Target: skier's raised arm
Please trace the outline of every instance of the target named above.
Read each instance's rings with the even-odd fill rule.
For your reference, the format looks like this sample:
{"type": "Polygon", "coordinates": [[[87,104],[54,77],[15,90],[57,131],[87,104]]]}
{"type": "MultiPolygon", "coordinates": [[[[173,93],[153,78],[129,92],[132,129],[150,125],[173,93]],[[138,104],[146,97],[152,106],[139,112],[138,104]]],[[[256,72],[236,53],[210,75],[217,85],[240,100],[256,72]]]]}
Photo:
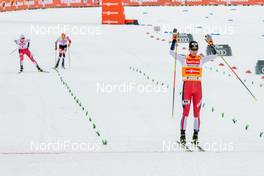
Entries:
{"type": "Polygon", "coordinates": [[[175,51],[175,49],[177,44],[176,40],[177,42],[178,38],[177,34],[173,34],[173,37],[169,53],[170,53],[170,54],[174,59],[179,60],[182,64],[184,62],[185,58],[185,57],[186,56],[182,55],[177,54],[176,56],[175,51]]]}
{"type": "Polygon", "coordinates": [[[205,39],[208,44],[209,49],[210,53],[209,55],[203,57],[202,61],[202,65],[203,64],[209,61],[214,61],[217,57],[217,52],[215,48],[215,45],[214,45],[212,37],[210,35],[206,35],[205,38],[205,39]]]}

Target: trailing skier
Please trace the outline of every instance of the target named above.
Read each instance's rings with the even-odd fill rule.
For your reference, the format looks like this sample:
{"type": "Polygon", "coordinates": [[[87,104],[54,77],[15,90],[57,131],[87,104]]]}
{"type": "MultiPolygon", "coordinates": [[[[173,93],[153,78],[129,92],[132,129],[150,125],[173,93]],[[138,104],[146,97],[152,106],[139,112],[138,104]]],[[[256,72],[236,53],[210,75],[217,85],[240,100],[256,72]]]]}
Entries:
{"type": "Polygon", "coordinates": [[[55,51],[57,51],[57,47],[59,47],[59,55],[58,59],[54,68],[57,69],[59,65],[61,58],[62,60],[62,66],[65,70],[65,60],[67,49],[68,48],[71,46],[71,41],[69,37],[64,33],[62,33],[60,37],[60,38],[57,39],[55,43],[55,51]]]}
{"type": "Polygon", "coordinates": [[[27,55],[29,58],[35,65],[38,70],[38,71],[43,72],[43,71],[39,66],[33,56],[29,49],[30,45],[30,39],[26,39],[24,35],[22,34],[19,39],[18,39],[14,41],[17,45],[18,47],[18,51],[20,59],[20,69],[19,73],[23,72],[23,65],[24,55],[27,55]]]}

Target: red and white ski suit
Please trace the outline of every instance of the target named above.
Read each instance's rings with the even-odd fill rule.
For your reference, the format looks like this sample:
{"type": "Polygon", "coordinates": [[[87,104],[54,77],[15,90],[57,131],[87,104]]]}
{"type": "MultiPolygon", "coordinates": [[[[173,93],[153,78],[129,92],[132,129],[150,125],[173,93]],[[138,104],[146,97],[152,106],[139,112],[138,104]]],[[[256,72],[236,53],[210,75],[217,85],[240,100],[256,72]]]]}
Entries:
{"type": "Polygon", "coordinates": [[[32,62],[36,65],[37,65],[37,64],[34,58],[29,49],[28,49],[30,44],[30,40],[29,39],[25,39],[21,40],[22,39],[18,39],[14,41],[17,45],[18,46],[18,50],[20,59],[20,65],[23,65],[24,55],[27,55],[32,62]]]}
{"type": "Polygon", "coordinates": [[[61,58],[62,54],[65,58],[65,54],[67,50],[67,47],[70,47],[71,43],[72,42],[68,36],[67,36],[64,38],[61,37],[56,40],[55,45],[55,47],[56,49],[58,44],[59,48],[59,54],[61,58]]]}
{"type": "Polygon", "coordinates": [[[182,99],[183,111],[181,123],[181,130],[185,130],[186,129],[187,121],[187,117],[189,116],[190,106],[192,102],[193,104],[194,122],[194,129],[198,131],[199,131],[200,127],[200,111],[202,99],[202,86],[201,82],[202,74],[202,65],[209,61],[213,61],[217,56],[215,55],[211,55],[205,56],[199,55],[195,56],[189,55],[186,56],[182,55],[177,55],[175,58],[175,52],[171,50],[170,53],[175,59],[181,62],[182,66],[183,89],[182,94],[182,99]]]}

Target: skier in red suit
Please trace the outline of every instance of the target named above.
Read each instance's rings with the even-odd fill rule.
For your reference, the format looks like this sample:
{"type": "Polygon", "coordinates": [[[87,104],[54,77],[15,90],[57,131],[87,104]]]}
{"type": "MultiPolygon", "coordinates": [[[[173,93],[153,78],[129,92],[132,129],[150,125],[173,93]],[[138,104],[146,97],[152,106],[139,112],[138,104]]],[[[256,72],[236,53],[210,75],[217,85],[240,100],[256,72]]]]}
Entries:
{"type": "Polygon", "coordinates": [[[28,56],[28,57],[35,65],[38,70],[38,71],[43,72],[43,71],[39,66],[31,53],[29,49],[30,44],[30,40],[25,38],[25,36],[23,35],[21,35],[20,38],[14,41],[17,45],[18,47],[18,51],[20,59],[20,71],[18,72],[23,72],[23,65],[24,55],[28,56]]]}
{"type": "Polygon", "coordinates": [[[191,104],[192,102],[193,104],[194,120],[194,124],[193,143],[198,144],[198,135],[200,128],[200,111],[202,99],[202,83],[201,85],[202,77],[202,68],[205,63],[209,61],[213,61],[217,57],[215,49],[211,38],[210,41],[207,41],[209,46],[211,50],[211,55],[203,56],[202,54],[198,55],[198,51],[199,47],[197,41],[191,41],[189,44],[189,49],[190,53],[186,56],[182,55],[175,55],[175,46],[177,43],[178,35],[174,34],[173,39],[171,46],[170,53],[175,59],[181,62],[182,68],[183,87],[182,98],[183,112],[181,122],[181,133],[180,142],[186,144],[186,139],[185,132],[191,104]]]}

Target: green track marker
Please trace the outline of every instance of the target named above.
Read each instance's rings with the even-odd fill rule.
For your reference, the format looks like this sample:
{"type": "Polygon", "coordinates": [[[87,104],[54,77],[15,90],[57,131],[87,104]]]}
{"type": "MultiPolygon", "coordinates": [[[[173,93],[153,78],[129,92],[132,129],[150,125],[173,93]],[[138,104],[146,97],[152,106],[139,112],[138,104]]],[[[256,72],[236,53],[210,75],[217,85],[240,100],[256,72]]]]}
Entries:
{"type": "Polygon", "coordinates": [[[233,118],[232,120],[234,124],[238,121],[237,120],[233,118]]]}
{"type": "Polygon", "coordinates": [[[101,137],[99,136],[101,136],[99,132],[97,130],[96,132],[97,136],[101,137]]]}
{"type": "Polygon", "coordinates": [[[262,139],[264,132],[260,132],[259,138],[260,136],[262,139]]]}
{"type": "Polygon", "coordinates": [[[249,124],[247,124],[245,128],[245,130],[248,130],[249,126],[249,124]]]}
{"type": "Polygon", "coordinates": [[[107,145],[107,140],[102,140],[102,144],[105,145],[107,145]]]}

